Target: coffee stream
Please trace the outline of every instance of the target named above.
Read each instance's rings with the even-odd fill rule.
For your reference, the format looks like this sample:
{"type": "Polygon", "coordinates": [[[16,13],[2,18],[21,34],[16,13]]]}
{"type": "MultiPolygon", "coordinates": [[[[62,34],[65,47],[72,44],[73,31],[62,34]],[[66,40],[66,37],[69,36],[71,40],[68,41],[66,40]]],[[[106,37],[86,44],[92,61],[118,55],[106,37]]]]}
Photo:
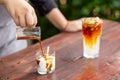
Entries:
{"type": "Polygon", "coordinates": [[[19,36],[18,35],[17,40],[21,40],[30,39],[34,40],[32,39],[37,40],[39,41],[40,48],[43,56],[44,56],[44,54],[42,46],[41,39],[39,37],[33,36],[19,36]]]}

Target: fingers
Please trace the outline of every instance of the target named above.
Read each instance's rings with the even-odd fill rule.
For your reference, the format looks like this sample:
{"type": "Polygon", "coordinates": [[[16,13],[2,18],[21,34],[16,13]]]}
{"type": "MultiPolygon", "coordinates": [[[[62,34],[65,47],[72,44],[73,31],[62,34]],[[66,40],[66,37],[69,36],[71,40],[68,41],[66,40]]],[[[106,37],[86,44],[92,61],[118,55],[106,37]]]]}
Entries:
{"type": "Polygon", "coordinates": [[[37,23],[37,19],[36,15],[34,11],[30,12],[32,13],[27,13],[25,18],[27,27],[34,28],[35,27],[37,23]]]}
{"type": "Polygon", "coordinates": [[[36,26],[37,22],[37,18],[35,12],[33,8],[30,7],[26,9],[25,7],[26,11],[20,11],[22,12],[17,11],[15,16],[14,20],[17,26],[25,27],[34,28],[36,26]]]}
{"type": "Polygon", "coordinates": [[[19,26],[20,25],[19,21],[19,17],[12,9],[11,12],[11,16],[13,19],[16,25],[19,26]]]}
{"type": "Polygon", "coordinates": [[[35,13],[33,11],[32,13],[28,12],[25,16],[25,14],[19,15],[14,17],[14,20],[17,26],[26,27],[34,28],[36,26],[37,22],[37,18],[35,13]]]}
{"type": "Polygon", "coordinates": [[[19,20],[19,16],[14,16],[16,17],[13,16],[14,21],[17,26],[19,26],[20,25],[19,20]]]}
{"type": "Polygon", "coordinates": [[[33,27],[35,27],[37,23],[37,17],[34,11],[32,11],[33,18],[34,20],[33,27]]]}
{"type": "Polygon", "coordinates": [[[18,17],[19,21],[19,26],[24,27],[26,27],[26,23],[25,18],[24,16],[26,15],[21,15],[18,17]]]}
{"type": "Polygon", "coordinates": [[[25,16],[26,22],[27,27],[33,28],[34,20],[33,16],[31,15],[33,14],[27,13],[26,18],[25,16]]]}

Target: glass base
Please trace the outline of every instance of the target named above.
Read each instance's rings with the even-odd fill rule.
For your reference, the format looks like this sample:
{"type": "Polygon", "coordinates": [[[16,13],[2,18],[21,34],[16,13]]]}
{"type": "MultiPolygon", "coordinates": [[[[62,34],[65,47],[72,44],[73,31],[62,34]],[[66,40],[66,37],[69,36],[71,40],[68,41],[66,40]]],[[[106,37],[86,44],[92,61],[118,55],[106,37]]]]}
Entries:
{"type": "Polygon", "coordinates": [[[99,56],[98,53],[96,54],[92,54],[94,55],[88,54],[83,54],[83,55],[85,58],[89,58],[93,59],[98,57],[99,56]]]}
{"type": "Polygon", "coordinates": [[[42,71],[44,72],[40,71],[37,71],[39,75],[40,73],[41,75],[44,74],[49,74],[54,72],[56,70],[51,70],[53,71],[42,71]]]}

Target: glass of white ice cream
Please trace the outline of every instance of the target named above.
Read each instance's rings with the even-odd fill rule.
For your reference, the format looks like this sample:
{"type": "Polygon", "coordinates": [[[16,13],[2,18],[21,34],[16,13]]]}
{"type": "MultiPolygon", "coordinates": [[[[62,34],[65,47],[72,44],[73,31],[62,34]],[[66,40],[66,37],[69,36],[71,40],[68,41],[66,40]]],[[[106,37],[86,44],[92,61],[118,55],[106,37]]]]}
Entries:
{"type": "Polygon", "coordinates": [[[51,73],[55,71],[55,51],[49,49],[49,48],[48,46],[47,50],[43,50],[44,54],[44,56],[41,52],[37,52],[36,55],[37,69],[38,74],[47,74],[51,73]]]}

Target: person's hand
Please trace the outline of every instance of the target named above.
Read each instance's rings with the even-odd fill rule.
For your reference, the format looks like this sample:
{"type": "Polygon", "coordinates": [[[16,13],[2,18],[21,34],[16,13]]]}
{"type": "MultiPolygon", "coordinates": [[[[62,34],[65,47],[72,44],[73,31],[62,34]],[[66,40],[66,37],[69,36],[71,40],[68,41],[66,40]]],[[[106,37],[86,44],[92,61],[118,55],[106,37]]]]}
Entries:
{"type": "Polygon", "coordinates": [[[17,26],[26,27],[30,27],[31,28],[35,27],[35,26],[37,23],[37,18],[34,10],[32,6],[24,0],[3,0],[3,4],[4,4],[7,10],[12,17],[17,26]]]}
{"type": "Polygon", "coordinates": [[[68,21],[68,25],[67,23],[64,29],[64,31],[70,32],[74,32],[82,30],[82,23],[81,19],[78,20],[68,21]]]}

